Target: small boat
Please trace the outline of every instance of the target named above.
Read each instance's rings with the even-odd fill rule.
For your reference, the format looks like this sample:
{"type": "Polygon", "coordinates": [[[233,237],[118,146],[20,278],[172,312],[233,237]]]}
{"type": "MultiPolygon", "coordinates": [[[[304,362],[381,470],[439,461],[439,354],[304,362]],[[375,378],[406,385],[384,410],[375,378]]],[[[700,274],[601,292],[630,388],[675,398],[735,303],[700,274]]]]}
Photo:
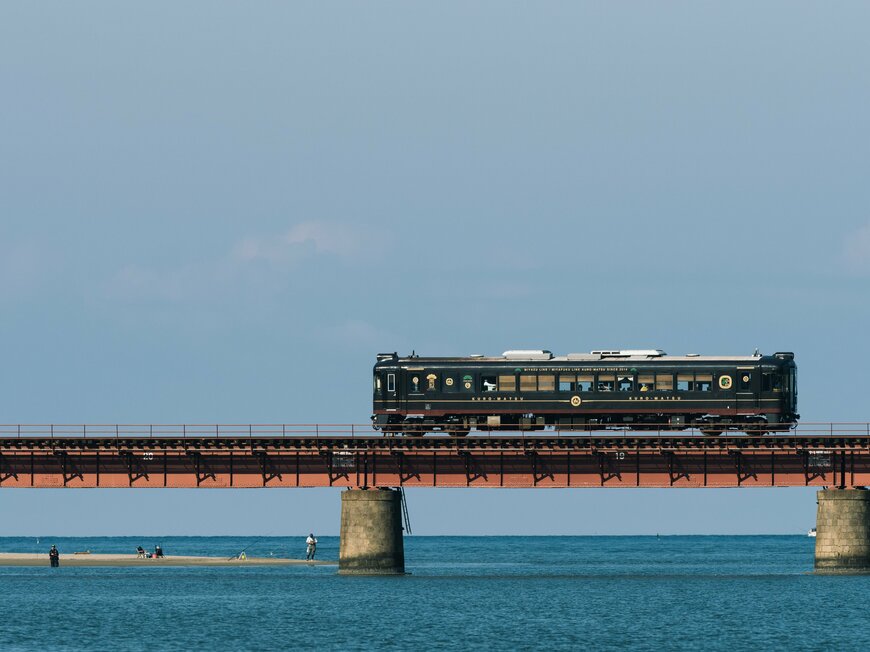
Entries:
{"type": "Polygon", "coordinates": [[[807,534],[808,537],[813,537],[813,538],[817,536],[817,532],[816,528],[813,528],[809,530],[807,534]]]}

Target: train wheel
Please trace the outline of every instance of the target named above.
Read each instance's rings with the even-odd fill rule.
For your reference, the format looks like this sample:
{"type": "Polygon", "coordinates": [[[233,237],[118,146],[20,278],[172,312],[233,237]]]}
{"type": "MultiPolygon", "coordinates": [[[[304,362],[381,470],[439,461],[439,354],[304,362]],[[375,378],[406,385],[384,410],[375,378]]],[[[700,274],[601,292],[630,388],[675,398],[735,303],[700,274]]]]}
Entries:
{"type": "Polygon", "coordinates": [[[759,436],[767,434],[767,431],[764,424],[760,423],[753,423],[747,425],[744,429],[745,433],[750,436],[759,436]]]}
{"type": "Polygon", "coordinates": [[[404,430],[403,435],[411,437],[422,437],[426,432],[422,423],[418,423],[413,421],[409,421],[404,424],[404,430]]]}

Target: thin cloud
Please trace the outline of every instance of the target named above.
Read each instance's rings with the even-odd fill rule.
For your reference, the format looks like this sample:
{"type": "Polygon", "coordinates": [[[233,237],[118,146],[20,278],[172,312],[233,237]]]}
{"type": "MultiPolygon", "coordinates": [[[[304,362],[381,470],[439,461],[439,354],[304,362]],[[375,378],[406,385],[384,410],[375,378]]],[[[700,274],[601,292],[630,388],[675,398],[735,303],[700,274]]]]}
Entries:
{"type": "Polygon", "coordinates": [[[241,261],[254,261],[261,260],[274,264],[286,264],[307,255],[332,255],[340,257],[355,257],[364,253],[376,244],[370,235],[348,224],[322,221],[310,221],[297,224],[284,233],[268,237],[246,237],[233,248],[234,259],[241,261]]]}
{"type": "Polygon", "coordinates": [[[843,257],[846,264],[849,269],[854,272],[863,274],[870,273],[870,222],[850,235],[847,239],[844,246],[843,257]]]}
{"type": "Polygon", "coordinates": [[[118,272],[110,285],[116,294],[130,297],[172,302],[183,301],[195,295],[217,294],[226,274],[214,266],[189,264],[182,267],[165,270],[156,270],[136,265],[127,265],[118,272]]]}
{"type": "Polygon", "coordinates": [[[297,224],[285,232],[271,236],[248,236],[236,242],[227,253],[216,258],[160,269],[131,264],[120,269],[109,284],[112,295],[135,299],[145,298],[158,301],[179,302],[194,299],[220,299],[236,292],[265,296],[299,280],[292,272],[299,265],[320,258],[337,258],[355,262],[361,261],[381,244],[370,232],[365,232],[350,225],[336,222],[310,221],[297,224]]]}

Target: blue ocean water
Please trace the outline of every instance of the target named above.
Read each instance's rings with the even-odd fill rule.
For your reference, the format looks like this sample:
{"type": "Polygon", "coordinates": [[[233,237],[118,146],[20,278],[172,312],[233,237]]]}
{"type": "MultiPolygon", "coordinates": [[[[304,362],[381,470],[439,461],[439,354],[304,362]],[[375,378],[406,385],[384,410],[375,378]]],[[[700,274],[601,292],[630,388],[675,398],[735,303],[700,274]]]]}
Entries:
{"type": "MultiPolygon", "coordinates": [[[[195,568],[0,568],[0,650],[254,650],[299,649],[317,650],[448,649],[549,649],[730,650],[744,647],[801,650],[870,650],[870,576],[825,576],[812,574],[813,539],[798,536],[550,537],[410,537],[405,539],[408,577],[338,577],[334,566],[195,568]]],[[[0,538],[0,552],[43,551],[55,542],[62,551],[126,552],[160,543],[168,554],[232,555],[249,545],[249,555],[304,556],[303,539],[208,537],[57,538],[0,538]]],[[[338,559],[338,538],[321,537],[317,552],[321,559],[338,559]]]]}

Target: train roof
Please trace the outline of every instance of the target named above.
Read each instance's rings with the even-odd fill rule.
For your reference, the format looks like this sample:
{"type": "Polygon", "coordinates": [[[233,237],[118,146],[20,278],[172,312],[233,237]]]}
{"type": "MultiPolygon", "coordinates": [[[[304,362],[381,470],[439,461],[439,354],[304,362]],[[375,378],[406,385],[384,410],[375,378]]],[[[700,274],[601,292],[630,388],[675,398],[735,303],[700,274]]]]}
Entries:
{"type": "Polygon", "coordinates": [[[589,353],[573,353],[557,356],[546,350],[505,351],[501,356],[487,356],[480,354],[465,356],[439,356],[425,357],[413,354],[409,356],[399,357],[396,353],[378,354],[378,362],[387,361],[395,363],[413,364],[428,363],[494,363],[510,361],[544,363],[579,362],[600,363],[604,362],[623,363],[658,363],[711,362],[756,363],[763,362],[772,363],[795,358],[792,352],[779,352],[772,355],[762,355],[758,353],[747,355],[706,356],[697,354],[669,355],[660,350],[614,350],[596,350],[589,353]]]}

